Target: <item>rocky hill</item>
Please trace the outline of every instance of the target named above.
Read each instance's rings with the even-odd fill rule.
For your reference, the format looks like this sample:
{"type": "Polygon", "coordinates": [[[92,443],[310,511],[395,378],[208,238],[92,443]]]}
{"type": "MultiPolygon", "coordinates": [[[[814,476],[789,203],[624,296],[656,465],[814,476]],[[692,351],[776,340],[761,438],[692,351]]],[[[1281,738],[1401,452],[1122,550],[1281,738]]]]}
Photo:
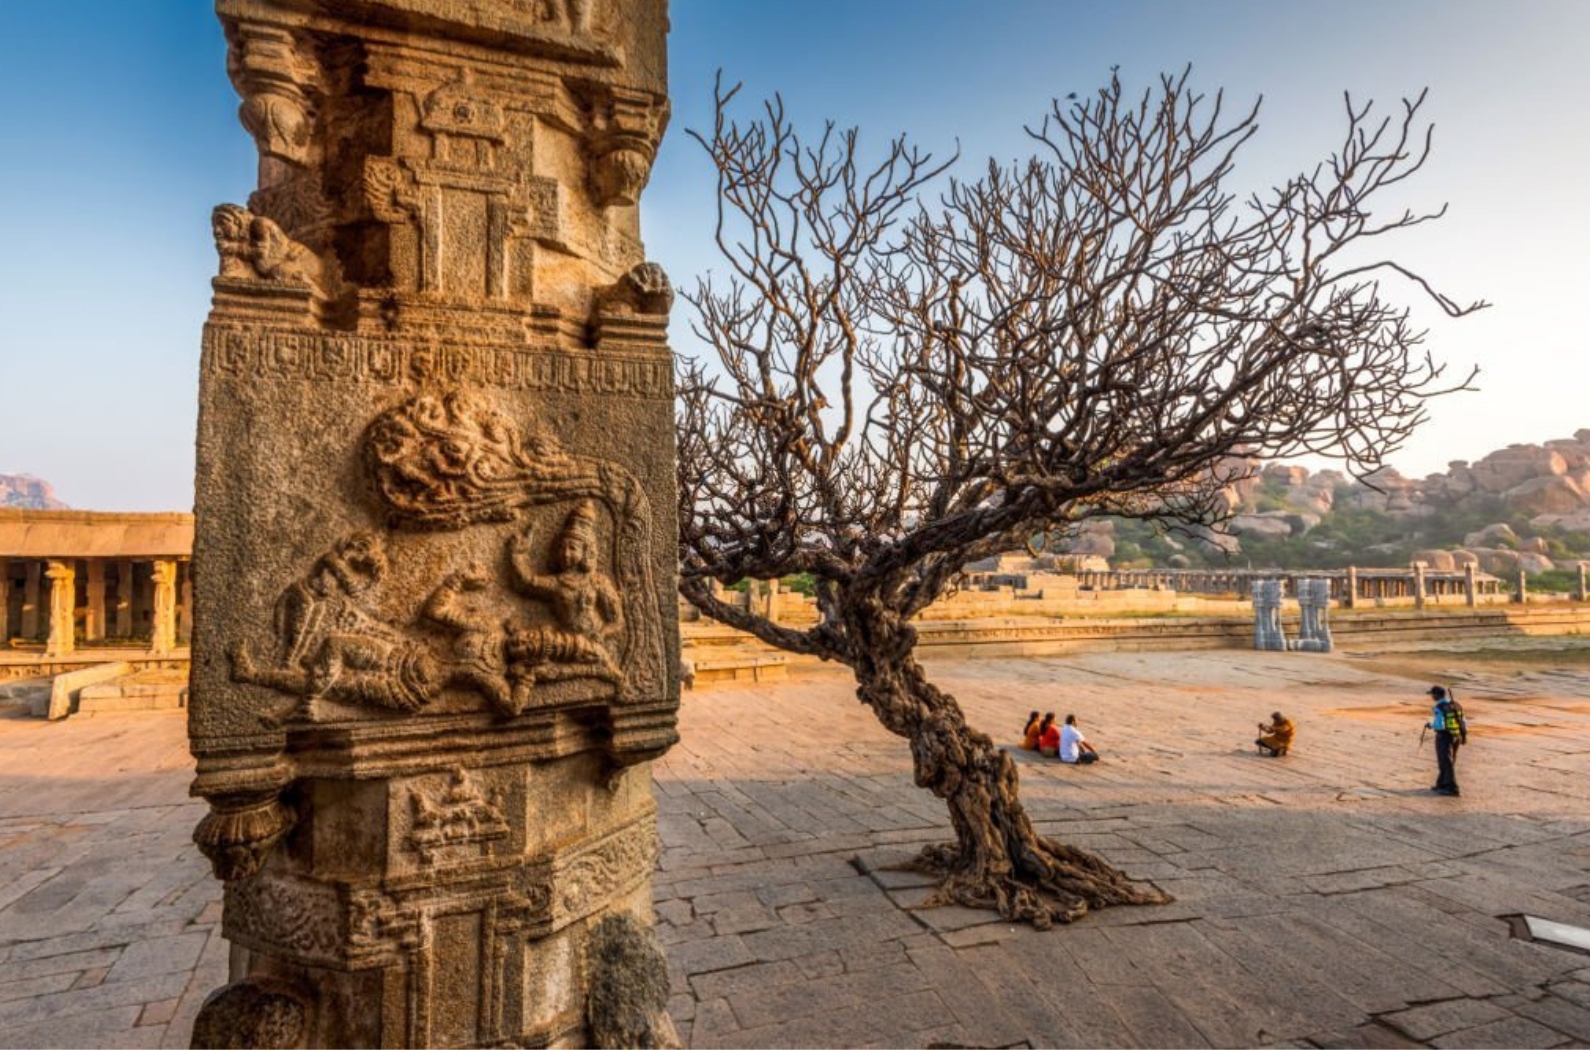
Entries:
{"type": "Polygon", "coordinates": [[[69,509],[66,504],[55,498],[52,487],[48,482],[28,474],[0,474],[0,507],[32,509],[69,509]]]}
{"type": "Polygon", "coordinates": [[[1438,569],[1452,569],[1472,560],[1484,571],[1509,576],[1521,568],[1533,574],[1577,567],[1577,561],[1590,558],[1590,428],[1569,438],[1500,449],[1475,462],[1455,461],[1445,471],[1412,480],[1389,468],[1359,483],[1334,470],[1313,472],[1301,467],[1250,462],[1251,477],[1226,489],[1231,516],[1222,532],[1198,530],[1163,536],[1136,522],[1097,522],[1071,543],[1076,552],[1109,557],[1116,564],[1201,565],[1230,563],[1285,567],[1400,566],[1419,559],[1438,569]]]}

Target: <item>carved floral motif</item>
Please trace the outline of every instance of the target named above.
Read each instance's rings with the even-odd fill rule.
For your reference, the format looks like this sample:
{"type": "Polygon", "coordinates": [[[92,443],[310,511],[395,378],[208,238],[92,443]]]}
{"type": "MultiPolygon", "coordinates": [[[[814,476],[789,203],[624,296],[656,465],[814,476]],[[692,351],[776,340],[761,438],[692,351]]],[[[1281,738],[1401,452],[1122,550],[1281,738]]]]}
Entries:
{"type": "Polygon", "coordinates": [[[341,909],[334,886],[276,875],[230,883],[226,886],[223,928],[227,938],[256,946],[268,945],[289,950],[305,962],[336,962],[342,955],[341,909]]]}
{"type": "Polygon", "coordinates": [[[649,820],[631,825],[607,837],[592,848],[559,860],[554,869],[553,882],[555,894],[552,907],[554,922],[560,925],[584,916],[606,905],[613,898],[648,876],[655,866],[660,849],[654,825],[649,820]]]}

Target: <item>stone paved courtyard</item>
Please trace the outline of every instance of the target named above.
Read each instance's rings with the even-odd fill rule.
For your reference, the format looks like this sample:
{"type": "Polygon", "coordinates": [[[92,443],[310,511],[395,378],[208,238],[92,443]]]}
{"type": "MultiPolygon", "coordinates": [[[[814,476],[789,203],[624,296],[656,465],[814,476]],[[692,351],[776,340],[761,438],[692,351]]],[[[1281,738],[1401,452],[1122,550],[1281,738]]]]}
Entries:
{"type": "MultiPolygon", "coordinates": [[[[1043,934],[960,908],[916,909],[928,890],[888,865],[948,833],[943,807],[911,786],[905,746],[881,731],[841,675],[821,671],[777,685],[707,687],[685,696],[681,744],[657,767],[664,854],[655,887],[659,925],[674,974],[673,1013],[689,1046],[1331,1045],[1546,1046],[1590,1044],[1590,957],[1511,938],[1503,916],[1520,912],[1590,927],[1590,673],[1565,667],[1449,675],[1469,712],[1474,736],[1460,763],[1461,800],[1431,796],[1432,750],[1418,747],[1425,680],[1393,675],[1383,661],[1332,656],[1215,651],[941,663],[935,669],[979,727],[1013,737],[1028,709],[1075,711],[1105,760],[1080,770],[1021,754],[1024,802],[1044,832],[1087,847],[1177,896],[1170,906],[1110,910],[1043,934]],[[1292,755],[1262,760],[1250,748],[1256,722],[1278,706],[1301,725],[1292,755]]],[[[189,769],[181,713],[81,717],[57,724],[0,716],[0,1046],[185,1046],[198,1003],[224,980],[226,947],[216,931],[219,889],[187,838],[203,807],[185,798],[189,769]]]]}

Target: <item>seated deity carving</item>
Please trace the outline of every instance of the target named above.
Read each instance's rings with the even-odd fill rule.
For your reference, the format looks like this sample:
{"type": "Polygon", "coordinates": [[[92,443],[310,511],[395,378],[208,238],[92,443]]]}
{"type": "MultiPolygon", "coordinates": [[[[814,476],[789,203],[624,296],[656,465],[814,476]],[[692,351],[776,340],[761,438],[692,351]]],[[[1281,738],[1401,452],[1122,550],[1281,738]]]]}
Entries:
{"type": "Polygon", "coordinates": [[[429,704],[440,688],[440,672],[429,652],[374,616],[365,608],[371,593],[387,572],[386,552],[378,536],[359,532],[339,542],[333,550],[317,560],[306,577],[286,587],[276,603],[274,624],[280,641],[280,660],[270,667],[257,664],[245,642],[231,650],[232,680],[264,686],[304,698],[294,712],[305,714],[316,699],[377,706],[410,712],[429,704]]]}
{"type": "Polygon", "coordinates": [[[611,578],[597,567],[596,503],[583,498],[570,513],[552,552],[550,573],[537,573],[531,564],[528,533],[509,539],[509,555],[513,584],[520,593],[548,603],[555,622],[551,625],[530,625],[509,632],[507,654],[515,702],[522,709],[535,682],[587,676],[618,682],[622,675],[608,647],[608,638],[622,627],[623,608],[611,578]]]}

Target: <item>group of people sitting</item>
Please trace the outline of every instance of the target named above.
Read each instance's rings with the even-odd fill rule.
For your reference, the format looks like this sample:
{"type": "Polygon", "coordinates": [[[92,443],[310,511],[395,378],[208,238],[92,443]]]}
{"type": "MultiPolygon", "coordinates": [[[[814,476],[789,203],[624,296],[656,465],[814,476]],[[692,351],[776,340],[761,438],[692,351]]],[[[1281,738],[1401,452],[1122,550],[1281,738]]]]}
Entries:
{"type": "MultiPolygon", "coordinates": [[[[1067,714],[1063,725],[1056,726],[1054,712],[1045,713],[1041,718],[1038,711],[1031,711],[1024,730],[1022,747],[1069,764],[1087,764],[1097,761],[1100,756],[1093,746],[1087,742],[1078,725],[1075,714],[1067,714]]],[[[1288,751],[1295,733],[1295,725],[1280,712],[1272,712],[1270,723],[1259,723],[1260,736],[1254,741],[1261,753],[1274,757],[1284,756],[1288,751]]]]}
{"type": "Polygon", "coordinates": [[[1041,718],[1036,710],[1030,714],[1023,736],[1023,749],[1036,751],[1069,764],[1088,764],[1099,760],[1099,753],[1086,740],[1078,725],[1075,714],[1067,714],[1063,725],[1055,726],[1055,713],[1049,712],[1041,718]]]}

